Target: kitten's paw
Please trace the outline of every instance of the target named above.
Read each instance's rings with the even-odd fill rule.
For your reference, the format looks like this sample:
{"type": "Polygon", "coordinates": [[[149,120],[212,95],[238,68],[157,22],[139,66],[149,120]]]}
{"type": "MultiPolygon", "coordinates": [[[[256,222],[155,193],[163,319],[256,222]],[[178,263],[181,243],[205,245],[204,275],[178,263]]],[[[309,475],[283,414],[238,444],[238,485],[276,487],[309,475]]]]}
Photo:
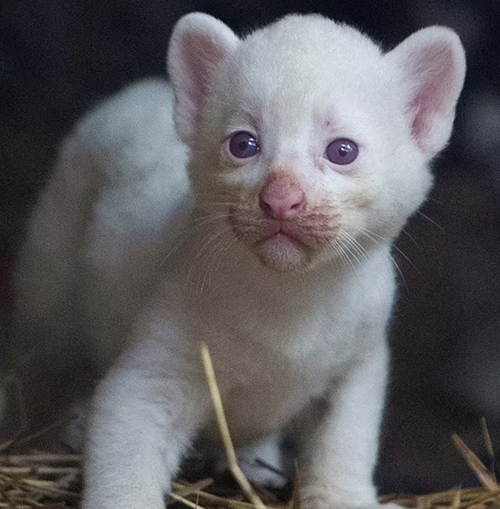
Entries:
{"type": "MultiPolygon", "coordinates": [[[[248,461],[240,459],[239,464],[246,478],[251,482],[258,485],[276,488],[281,488],[288,482],[288,478],[284,474],[270,466],[260,463],[254,459],[248,461]]],[[[221,473],[229,470],[228,462],[224,459],[219,459],[216,463],[216,472],[221,473]]]]}
{"type": "Polygon", "coordinates": [[[303,486],[301,496],[301,505],[302,509],[405,509],[394,503],[380,504],[377,499],[375,487],[371,486],[366,486],[364,490],[354,484],[342,489],[333,489],[322,483],[312,483],[303,486]]]}
{"type": "Polygon", "coordinates": [[[278,471],[271,467],[254,460],[251,462],[241,462],[241,467],[248,480],[256,484],[276,488],[282,488],[287,483],[288,479],[282,472],[278,471]]]}
{"type": "Polygon", "coordinates": [[[393,503],[380,504],[376,502],[368,504],[343,503],[327,501],[327,499],[322,497],[302,497],[301,504],[302,509],[407,509],[393,503]]]}
{"type": "MultiPolygon", "coordinates": [[[[282,437],[280,432],[266,437],[262,440],[245,447],[238,450],[238,459],[242,470],[249,481],[265,486],[280,488],[284,486],[292,475],[293,469],[293,463],[290,455],[282,448],[282,437]]],[[[227,463],[224,457],[218,461],[217,465],[219,470],[223,467],[227,467],[227,463]]]]}

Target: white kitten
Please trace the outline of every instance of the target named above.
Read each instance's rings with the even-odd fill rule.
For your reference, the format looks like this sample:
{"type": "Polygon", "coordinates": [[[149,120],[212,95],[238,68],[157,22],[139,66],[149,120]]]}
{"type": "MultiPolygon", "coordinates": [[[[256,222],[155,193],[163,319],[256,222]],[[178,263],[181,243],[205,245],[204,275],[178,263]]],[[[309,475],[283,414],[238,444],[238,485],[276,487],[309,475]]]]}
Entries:
{"type": "Polygon", "coordinates": [[[34,215],[18,273],[20,334],[33,337],[17,349],[32,348],[34,335],[45,350],[39,377],[57,391],[69,366],[81,365],[82,354],[96,373],[107,373],[95,394],[87,443],[85,509],[161,508],[182,457],[196,436],[208,447],[218,444],[199,354],[200,340],[210,346],[232,435],[245,454],[276,457],[279,434],[285,427],[296,437],[305,508],[323,509],[378,506],[372,479],[388,368],[386,333],[395,291],[390,246],[406,220],[424,200],[433,180],[427,163],[448,141],[466,66],[459,38],[447,28],[433,27],[418,32],[387,54],[360,32],[318,16],[289,16],[240,40],[227,26],[207,15],[196,13],[179,20],[171,40],[168,61],[175,97],[175,126],[190,151],[188,171],[196,207],[189,206],[189,186],[184,171],[185,149],[173,136],[170,87],[155,80],[133,86],[90,114],[67,142],[57,168],[34,215]],[[122,355],[107,371],[119,351],[122,355]]]}

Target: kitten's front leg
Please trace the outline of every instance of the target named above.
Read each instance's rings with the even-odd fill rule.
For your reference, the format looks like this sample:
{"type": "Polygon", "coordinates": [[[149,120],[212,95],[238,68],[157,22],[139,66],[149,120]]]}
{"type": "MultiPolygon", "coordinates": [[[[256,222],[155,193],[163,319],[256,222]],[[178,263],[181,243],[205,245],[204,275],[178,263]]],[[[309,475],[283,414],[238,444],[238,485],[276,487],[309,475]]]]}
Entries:
{"type": "Polygon", "coordinates": [[[204,385],[192,374],[191,379],[178,368],[160,373],[139,368],[121,367],[112,371],[100,386],[96,396],[88,434],[85,469],[85,484],[83,509],[165,509],[164,497],[170,488],[171,480],[177,472],[181,457],[206,416],[209,401],[204,385]]]}
{"type": "Polygon", "coordinates": [[[302,482],[303,507],[309,509],[330,509],[373,508],[378,506],[376,491],[372,478],[378,452],[379,430],[383,409],[387,373],[388,356],[385,343],[381,343],[372,351],[365,354],[340,380],[336,380],[327,397],[310,408],[300,417],[294,429],[297,436],[299,463],[299,472],[302,482]]]}

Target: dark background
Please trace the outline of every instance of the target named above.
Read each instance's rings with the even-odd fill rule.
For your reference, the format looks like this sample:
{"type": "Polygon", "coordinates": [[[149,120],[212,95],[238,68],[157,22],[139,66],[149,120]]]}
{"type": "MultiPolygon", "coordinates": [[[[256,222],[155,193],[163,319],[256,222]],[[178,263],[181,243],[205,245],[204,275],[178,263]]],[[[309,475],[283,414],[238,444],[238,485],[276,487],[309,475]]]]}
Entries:
{"type": "Polygon", "coordinates": [[[500,159],[500,2],[472,0],[342,0],[338,1],[230,0],[0,0],[0,334],[0,345],[8,341],[8,317],[11,304],[11,272],[26,215],[51,166],[59,141],[82,112],[109,93],[144,75],[163,74],[165,49],[173,23],[183,14],[197,9],[216,16],[241,33],[290,12],[317,12],[356,25],[389,49],[418,28],[436,23],[453,27],[462,38],[468,57],[468,77],[458,111],[455,133],[448,149],[435,161],[436,188],[421,213],[412,219],[394,252],[404,274],[393,326],[394,369],[379,475],[383,492],[422,492],[469,484],[473,479],[449,438],[456,431],[481,455],[485,452],[478,418],[485,415],[495,443],[500,447],[500,168],[496,168],[500,159]]]}

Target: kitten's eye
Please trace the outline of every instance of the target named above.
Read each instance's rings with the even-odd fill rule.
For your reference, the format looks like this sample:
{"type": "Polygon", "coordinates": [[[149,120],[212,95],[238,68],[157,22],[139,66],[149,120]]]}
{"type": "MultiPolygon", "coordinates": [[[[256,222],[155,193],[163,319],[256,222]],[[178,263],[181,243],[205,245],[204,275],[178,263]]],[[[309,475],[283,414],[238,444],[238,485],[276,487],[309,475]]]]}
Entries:
{"type": "Polygon", "coordinates": [[[253,157],[259,150],[259,147],[256,138],[251,134],[244,131],[240,131],[235,133],[230,137],[229,142],[229,150],[232,155],[237,158],[241,159],[253,157]]]}
{"type": "Polygon", "coordinates": [[[335,164],[342,165],[347,165],[353,162],[357,157],[359,153],[358,147],[356,143],[348,139],[338,139],[331,142],[327,147],[325,153],[326,158],[330,161],[335,164]]]}

